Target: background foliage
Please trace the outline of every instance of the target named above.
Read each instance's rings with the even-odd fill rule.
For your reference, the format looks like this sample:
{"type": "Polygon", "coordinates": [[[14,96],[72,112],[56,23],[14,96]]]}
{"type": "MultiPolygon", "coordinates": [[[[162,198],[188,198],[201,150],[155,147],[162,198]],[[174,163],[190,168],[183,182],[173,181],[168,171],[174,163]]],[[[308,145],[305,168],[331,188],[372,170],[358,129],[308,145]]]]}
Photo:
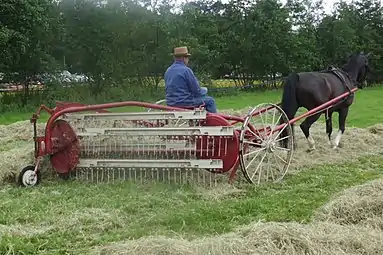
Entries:
{"type": "Polygon", "coordinates": [[[348,54],[355,51],[372,52],[372,73],[368,76],[369,86],[383,81],[383,62],[379,59],[383,54],[383,11],[379,0],[358,0],[350,4],[341,1],[335,4],[331,14],[324,15],[322,1],[289,0],[284,5],[278,0],[241,1],[237,0],[224,1],[202,0],[176,5],[171,1],[139,0],[69,0],[65,1],[43,0],[1,0],[0,5],[0,72],[5,75],[3,82],[26,84],[24,93],[4,93],[0,100],[0,111],[18,108],[29,109],[43,103],[52,105],[55,100],[70,100],[88,103],[129,100],[155,100],[163,97],[162,79],[164,71],[172,61],[170,54],[174,46],[187,45],[192,53],[191,66],[205,86],[209,86],[215,95],[232,93],[251,84],[254,89],[270,89],[279,87],[278,79],[293,71],[321,70],[330,65],[342,66],[348,54]],[[31,91],[30,85],[45,75],[63,71],[87,75],[89,82],[66,87],[58,83],[46,82],[47,88],[43,91],[31,91]],[[229,88],[216,90],[212,86],[229,88]]]}

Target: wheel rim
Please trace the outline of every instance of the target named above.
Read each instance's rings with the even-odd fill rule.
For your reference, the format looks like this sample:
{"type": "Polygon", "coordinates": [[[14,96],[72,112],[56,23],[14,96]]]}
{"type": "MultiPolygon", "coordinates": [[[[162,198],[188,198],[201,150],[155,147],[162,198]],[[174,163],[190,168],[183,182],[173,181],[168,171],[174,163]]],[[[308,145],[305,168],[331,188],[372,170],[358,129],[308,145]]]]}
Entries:
{"type": "Polygon", "coordinates": [[[32,170],[29,170],[25,171],[22,177],[22,182],[24,186],[32,186],[36,185],[37,181],[38,181],[38,177],[36,173],[32,170]]]}
{"type": "Polygon", "coordinates": [[[251,110],[247,116],[242,126],[240,138],[240,161],[241,169],[247,181],[254,184],[258,184],[269,181],[276,182],[282,180],[286,173],[291,162],[293,149],[293,137],[291,125],[287,121],[287,116],[279,106],[272,104],[261,104],[251,110]],[[281,147],[279,143],[282,140],[287,140],[287,148],[281,147]],[[282,128],[278,130],[279,122],[282,119],[286,124],[282,128]],[[278,138],[284,129],[287,130],[285,138],[278,138]],[[252,115],[259,113],[256,117],[252,115]],[[254,127],[253,131],[250,127],[254,127]]]}

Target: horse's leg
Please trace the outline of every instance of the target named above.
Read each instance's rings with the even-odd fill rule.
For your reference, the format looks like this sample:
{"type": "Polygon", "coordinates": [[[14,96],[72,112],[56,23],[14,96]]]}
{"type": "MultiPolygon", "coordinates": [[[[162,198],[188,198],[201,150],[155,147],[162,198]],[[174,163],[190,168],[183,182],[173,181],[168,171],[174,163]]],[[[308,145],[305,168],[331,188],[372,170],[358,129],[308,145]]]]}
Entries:
{"type": "Polygon", "coordinates": [[[326,115],[326,132],[328,136],[329,142],[330,147],[332,145],[331,136],[333,130],[332,123],[332,117],[333,111],[328,110],[330,111],[326,112],[325,117],[326,115]]]}
{"type": "Polygon", "coordinates": [[[310,138],[310,134],[309,130],[313,123],[317,121],[319,118],[321,114],[322,113],[318,113],[318,114],[313,115],[306,118],[300,125],[300,127],[306,138],[308,142],[309,146],[309,150],[315,150],[315,142],[311,136],[310,138]]]}
{"type": "Polygon", "coordinates": [[[336,149],[339,145],[341,138],[345,130],[345,125],[347,114],[348,116],[349,107],[344,107],[346,108],[341,108],[339,111],[339,128],[338,132],[334,141],[334,144],[333,149],[336,149]]]}

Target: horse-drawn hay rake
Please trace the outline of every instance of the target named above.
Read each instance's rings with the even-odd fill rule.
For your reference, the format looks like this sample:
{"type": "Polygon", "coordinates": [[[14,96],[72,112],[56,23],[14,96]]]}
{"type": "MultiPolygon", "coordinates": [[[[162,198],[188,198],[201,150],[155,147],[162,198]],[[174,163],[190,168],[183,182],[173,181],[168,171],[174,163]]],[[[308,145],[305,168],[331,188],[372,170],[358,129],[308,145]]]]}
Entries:
{"type": "Polygon", "coordinates": [[[59,176],[64,178],[73,177],[98,182],[110,182],[121,179],[148,180],[183,183],[195,181],[210,185],[217,182],[217,176],[229,176],[230,182],[235,179],[238,167],[240,168],[246,181],[250,183],[260,183],[266,181],[280,181],[285,175],[291,162],[293,150],[293,136],[291,124],[300,119],[324,110],[348,95],[346,93],[290,121],[278,104],[261,104],[251,110],[243,117],[209,113],[202,107],[193,109],[178,108],[155,104],[131,101],[94,105],[58,102],[54,110],[42,105],[30,120],[34,124],[35,164],[27,166],[19,174],[19,183],[24,186],[33,186],[39,184],[41,177],[39,169],[43,157],[49,156],[51,165],[59,176]],[[45,134],[41,135],[37,133],[37,120],[42,110],[47,111],[50,115],[45,128],[45,134]],[[128,108],[142,107],[148,110],[133,112],[128,108]],[[286,138],[287,148],[280,147],[278,142],[286,138]],[[119,107],[128,110],[124,112],[113,111],[119,107]],[[284,137],[279,136],[283,130],[287,131],[284,137]]]}

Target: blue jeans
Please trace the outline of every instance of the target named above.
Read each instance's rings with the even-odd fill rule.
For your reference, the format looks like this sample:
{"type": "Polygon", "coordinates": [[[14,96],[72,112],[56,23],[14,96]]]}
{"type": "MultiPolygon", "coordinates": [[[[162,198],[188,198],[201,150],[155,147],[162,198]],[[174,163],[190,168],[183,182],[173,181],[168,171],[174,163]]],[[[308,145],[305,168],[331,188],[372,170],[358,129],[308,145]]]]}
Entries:
{"type": "Polygon", "coordinates": [[[217,110],[215,100],[213,97],[209,96],[204,96],[201,98],[205,105],[206,111],[210,112],[211,113],[217,113],[217,110]]]}

